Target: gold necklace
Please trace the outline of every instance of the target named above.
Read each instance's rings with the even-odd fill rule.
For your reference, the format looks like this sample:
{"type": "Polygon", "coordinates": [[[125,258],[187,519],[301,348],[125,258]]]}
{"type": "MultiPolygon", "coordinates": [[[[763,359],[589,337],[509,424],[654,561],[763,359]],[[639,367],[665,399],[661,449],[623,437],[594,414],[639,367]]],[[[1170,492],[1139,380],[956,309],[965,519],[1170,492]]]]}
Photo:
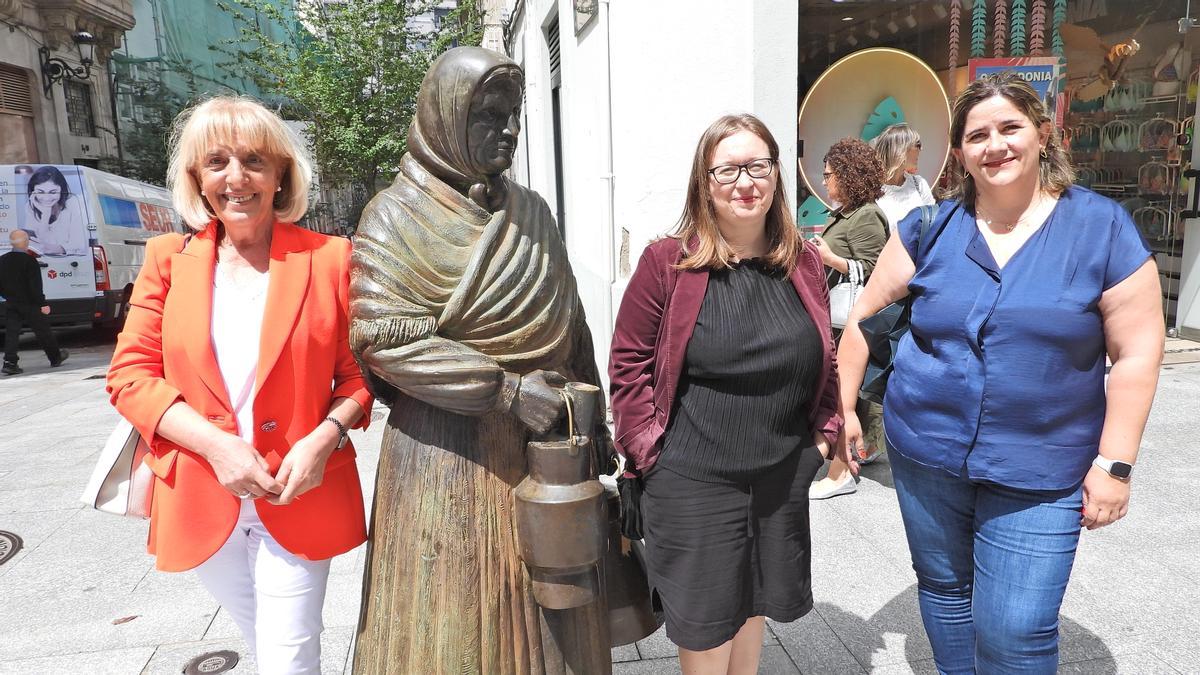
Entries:
{"type": "Polygon", "coordinates": [[[1027,209],[1016,221],[1010,222],[997,221],[986,217],[982,208],[977,211],[977,219],[983,222],[987,227],[991,228],[994,226],[1004,228],[1006,232],[1011,233],[1020,225],[1024,222],[1029,215],[1038,211],[1043,201],[1043,196],[1039,193],[1036,203],[1027,209]]]}

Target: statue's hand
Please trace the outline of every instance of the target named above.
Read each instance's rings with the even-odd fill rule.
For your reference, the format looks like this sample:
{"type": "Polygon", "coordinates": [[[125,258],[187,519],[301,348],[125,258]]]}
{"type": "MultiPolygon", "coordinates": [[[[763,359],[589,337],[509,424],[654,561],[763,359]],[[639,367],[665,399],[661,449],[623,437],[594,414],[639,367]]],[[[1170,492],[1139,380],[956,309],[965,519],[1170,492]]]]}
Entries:
{"type": "Polygon", "coordinates": [[[537,434],[546,434],[562,416],[565,410],[565,405],[560,392],[568,380],[557,372],[538,370],[523,376],[521,380],[520,387],[512,407],[512,412],[528,427],[537,434]]]}

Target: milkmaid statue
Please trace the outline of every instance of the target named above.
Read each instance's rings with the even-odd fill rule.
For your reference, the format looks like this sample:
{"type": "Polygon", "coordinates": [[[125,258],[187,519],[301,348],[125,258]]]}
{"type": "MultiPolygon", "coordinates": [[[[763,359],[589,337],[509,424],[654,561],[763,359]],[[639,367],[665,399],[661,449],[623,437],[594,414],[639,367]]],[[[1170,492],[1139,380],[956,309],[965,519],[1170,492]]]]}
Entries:
{"type": "Polygon", "coordinates": [[[506,56],[482,48],[462,47],[448,51],[432,65],[421,86],[405,155],[395,181],[368,203],[358,226],[351,270],[351,345],[377,396],[391,406],[379,461],[362,607],[354,660],[354,673],[607,673],[612,671],[603,576],[593,562],[609,544],[596,469],[607,469],[611,451],[597,390],[599,380],[591,340],[566,253],[550,210],[541,196],[504,178],[516,148],[524,83],[523,71],[506,56]]]}

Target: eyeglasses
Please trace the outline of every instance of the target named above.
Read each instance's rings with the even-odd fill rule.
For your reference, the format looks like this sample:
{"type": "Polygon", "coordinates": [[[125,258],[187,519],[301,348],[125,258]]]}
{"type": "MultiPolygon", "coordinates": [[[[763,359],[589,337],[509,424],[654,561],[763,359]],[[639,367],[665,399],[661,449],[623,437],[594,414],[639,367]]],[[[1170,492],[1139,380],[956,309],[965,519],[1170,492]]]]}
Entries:
{"type": "Polygon", "coordinates": [[[744,164],[737,164],[721,165],[707,170],[718,184],[730,184],[738,181],[743,170],[753,179],[762,179],[771,175],[775,162],[773,158],[760,158],[744,164]]]}
{"type": "Polygon", "coordinates": [[[833,172],[826,171],[822,173],[823,179],[823,180],[828,181],[829,177],[835,176],[833,172]]]}

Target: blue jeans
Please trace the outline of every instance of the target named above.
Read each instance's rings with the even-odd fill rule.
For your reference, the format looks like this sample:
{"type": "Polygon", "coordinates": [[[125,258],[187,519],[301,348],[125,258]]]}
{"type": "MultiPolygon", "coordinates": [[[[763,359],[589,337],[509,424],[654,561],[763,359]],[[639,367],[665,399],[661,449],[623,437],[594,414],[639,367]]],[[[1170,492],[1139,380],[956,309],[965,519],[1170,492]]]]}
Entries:
{"type": "Polygon", "coordinates": [[[960,476],[916,463],[894,451],[889,453],[894,482],[918,583],[919,604],[939,672],[951,675],[962,673],[1055,673],[1057,668],[1059,613],[1079,541],[1082,485],[1070,490],[1048,491],[1019,490],[966,478],[965,471],[960,476]]]}

